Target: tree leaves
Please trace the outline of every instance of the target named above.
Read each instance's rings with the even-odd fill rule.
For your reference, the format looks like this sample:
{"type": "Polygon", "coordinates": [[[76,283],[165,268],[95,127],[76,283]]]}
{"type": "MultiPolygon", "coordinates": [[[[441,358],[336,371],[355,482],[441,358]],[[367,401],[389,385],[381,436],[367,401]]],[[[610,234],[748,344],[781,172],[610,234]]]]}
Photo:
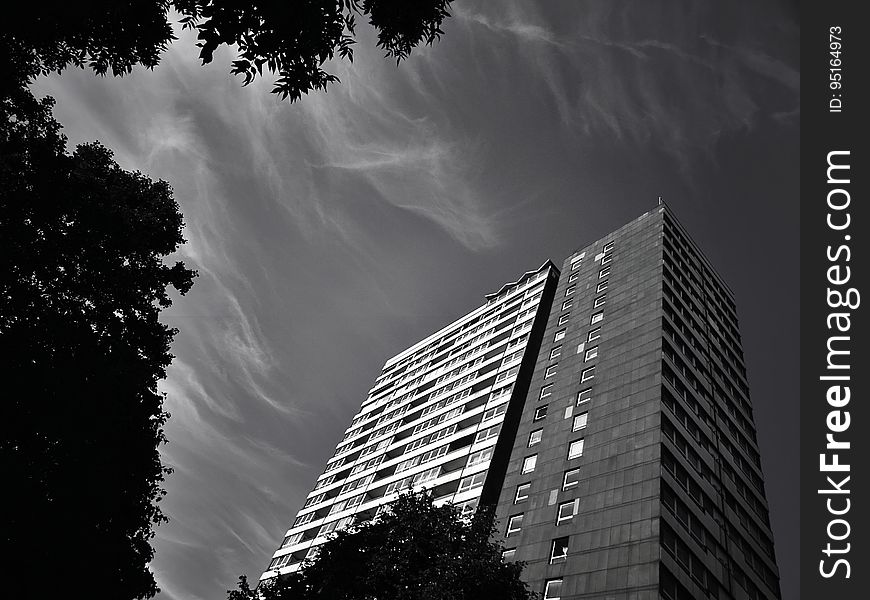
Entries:
{"type": "Polygon", "coordinates": [[[232,64],[231,73],[243,77],[243,86],[263,75],[263,69],[277,76],[273,92],[294,102],[312,90],[324,90],[339,79],[324,70],[324,65],[336,57],[353,61],[353,46],[356,42],[356,15],[368,16],[368,21],[378,32],[378,47],[385,51],[385,57],[403,61],[420,42],[431,44],[442,36],[441,24],[449,15],[448,9],[452,0],[427,0],[412,2],[405,0],[261,0],[152,0],[147,2],[96,0],[84,0],[76,3],[59,3],[47,7],[37,4],[21,4],[18,18],[5,20],[0,27],[0,71],[18,83],[72,65],[80,67],[88,66],[97,74],[125,75],[138,63],[151,69],[158,64],[160,56],[174,38],[168,18],[170,6],[182,15],[180,22],[183,29],[196,29],[201,63],[209,64],[220,46],[235,46],[239,57],[232,64]]]}
{"type": "Polygon", "coordinates": [[[35,580],[43,597],[68,595],[70,583],[86,573],[98,583],[89,590],[90,597],[145,598],[156,594],[156,584],[147,567],[154,553],[149,543],[155,525],[166,520],[157,503],[164,493],[160,486],[169,470],[161,464],[157,446],[165,441],[163,426],[167,417],[157,385],[172,357],[168,350],[175,331],[158,321],[160,309],[170,305],[169,285],[182,294],[189,290],[194,274],[179,262],[169,266],[163,260],[183,243],[181,217],[168,184],[120,169],[109,150],[97,143],[81,145],[70,155],[59,125],[51,116],[52,99],[37,100],[23,87],[0,99],[0,274],[0,353],[4,361],[4,419],[0,420],[0,469],[3,473],[7,514],[2,535],[8,569],[17,575],[6,582],[10,597],[30,597],[35,580]]]}
{"type": "Polygon", "coordinates": [[[340,531],[319,547],[316,557],[305,562],[301,571],[277,578],[252,591],[244,578],[240,578],[239,589],[228,592],[228,600],[256,600],[258,593],[263,600],[371,600],[385,598],[400,600],[529,600],[535,596],[519,578],[523,564],[502,561],[502,546],[494,541],[492,509],[480,509],[470,521],[461,519],[452,505],[434,506],[432,493],[423,492],[415,494],[403,494],[390,505],[390,510],[374,520],[360,523],[348,530],[340,531]]]}

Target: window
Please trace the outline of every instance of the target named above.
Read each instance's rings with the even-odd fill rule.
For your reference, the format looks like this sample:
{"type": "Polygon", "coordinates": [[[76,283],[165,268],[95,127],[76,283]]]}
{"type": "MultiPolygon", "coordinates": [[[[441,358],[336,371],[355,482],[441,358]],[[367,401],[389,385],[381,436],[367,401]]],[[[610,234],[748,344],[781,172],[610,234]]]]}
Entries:
{"type": "Polygon", "coordinates": [[[478,443],[492,438],[497,436],[500,431],[501,424],[499,424],[480,431],[477,434],[474,443],[478,443]]]}
{"type": "Polygon", "coordinates": [[[307,499],[303,507],[306,508],[324,501],[326,498],[326,493],[321,493],[307,499]]]}
{"type": "Polygon", "coordinates": [[[554,375],[557,371],[557,364],[552,364],[547,367],[544,374],[544,378],[548,378],[554,375]]]}
{"type": "Polygon", "coordinates": [[[470,454],[466,466],[469,467],[482,463],[488,460],[492,457],[493,449],[494,448],[490,447],[470,454]]]}
{"type": "Polygon", "coordinates": [[[554,384],[549,384],[542,387],[540,393],[539,400],[542,400],[552,395],[554,384]]]}
{"type": "Polygon", "coordinates": [[[570,283],[576,281],[579,277],[579,273],[572,273],[569,277],[568,282],[570,283]]]}
{"type": "Polygon", "coordinates": [[[587,336],[587,342],[593,342],[601,337],[601,328],[599,327],[594,329],[590,330],[587,336]]]}
{"type": "Polygon", "coordinates": [[[546,581],[545,586],[543,600],[560,600],[561,598],[562,579],[554,579],[546,581]]]}
{"type": "Polygon", "coordinates": [[[598,279],[602,279],[608,276],[610,272],[610,266],[607,266],[602,269],[599,272],[598,279]]]}
{"type": "Polygon", "coordinates": [[[601,262],[602,265],[608,264],[612,259],[612,254],[607,254],[602,257],[601,262]]]}
{"type": "Polygon", "coordinates": [[[549,357],[551,359],[553,359],[561,355],[562,345],[559,345],[551,350],[549,357]]]}
{"type": "Polygon", "coordinates": [[[592,388],[587,388],[578,392],[576,404],[579,406],[580,405],[590,401],[592,397],[592,388]]]}
{"type": "Polygon", "coordinates": [[[458,505],[460,516],[462,518],[468,517],[474,513],[477,507],[479,502],[479,498],[474,498],[458,505]]]}
{"type": "Polygon", "coordinates": [[[613,249],[615,241],[611,241],[607,243],[604,246],[602,251],[605,253],[613,249]]]}
{"type": "Polygon", "coordinates": [[[579,506],[579,498],[566,502],[560,504],[557,511],[557,525],[571,520],[578,510],[579,506]]]}
{"type": "Polygon", "coordinates": [[[588,361],[593,359],[598,356],[598,346],[594,346],[594,347],[587,349],[584,356],[584,361],[588,361]]]}
{"type": "Polygon", "coordinates": [[[532,431],[530,434],[528,445],[529,448],[541,442],[542,440],[542,436],[543,428],[532,431]]]}
{"type": "Polygon", "coordinates": [[[595,366],[584,369],[581,373],[581,382],[585,382],[594,378],[595,374],[595,366]]]}
{"type": "MultiPolygon", "coordinates": [[[[522,466],[521,473],[524,474],[534,471],[536,464],[537,458],[537,454],[525,457],[522,466]]],[[[582,447],[581,452],[582,454],[582,447]]]]}
{"type": "Polygon", "coordinates": [[[481,422],[494,418],[501,415],[505,413],[507,408],[507,403],[503,403],[495,407],[489,409],[485,411],[482,417],[481,422]]]}
{"type": "Polygon", "coordinates": [[[566,560],[568,552],[569,537],[563,537],[552,540],[549,563],[552,564],[566,560]]]}
{"type": "Polygon", "coordinates": [[[509,517],[506,535],[509,535],[520,531],[522,526],[523,518],[523,514],[520,514],[509,517]]]}
{"type": "Polygon", "coordinates": [[[348,510],[356,507],[362,504],[365,498],[366,494],[361,494],[350,498],[345,502],[344,510],[348,510]]]}
{"type": "Polygon", "coordinates": [[[336,478],[335,474],[330,476],[323,479],[319,479],[315,485],[314,490],[320,489],[334,483],[336,478]]]}
{"type": "Polygon", "coordinates": [[[590,324],[593,325],[603,320],[604,312],[602,311],[595,313],[591,316],[590,324]]]}
{"type": "Polygon", "coordinates": [[[564,310],[570,308],[573,304],[573,300],[574,299],[570,298],[569,299],[564,301],[562,304],[561,309],[564,310]]]}
{"type": "Polygon", "coordinates": [[[545,419],[547,415],[548,405],[547,403],[536,408],[533,419],[533,421],[537,421],[545,419]]]}
{"type": "Polygon", "coordinates": [[[308,513],[304,514],[297,517],[294,522],[293,527],[296,527],[307,523],[313,520],[315,514],[313,511],[308,513]]]}
{"type": "Polygon", "coordinates": [[[292,554],[287,554],[274,558],[273,558],[268,567],[267,570],[275,570],[280,568],[284,566],[289,562],[292,557],[292,554]]]}
{"type": "Polygon", "coordinates": [[[584,447],[584,438],[570,442],[568,454],[568,459],[572,459],[577,458],[582,456],[584,447]]]}
{"type": "Polygon", "coordinates": [[[279,550],[293,545],[297,544],[302,541],[303,533],[305,532],[299,532],[292,534],[285,537],[279,549],[279,550]]]}
{"type": "Polygon", "coordinates": [[[562,489],[563,491],[569,489],[578,485],[579,481],[580,472],[580,468],[576,468],[566,471],[564,474],[562,489]]]}
{"type": "Polygon", "coordinates": [[[524,483],[517,486],[514,503],[518,504],[528,499],[531,483],[524,483]]]}
{"type": "Polygon", "coordinates": [[[570,313],[565,313],[561,315],[560,316],[557,325],[558,326],[560,326],[566,323],[567,323],[570,318],[570,313]]]}
{"type": "Polygon", "coordinates": [[[557,331],[554,336],[554,342],[558,341],[564,338],[566,333],[566,332],[567,331],[564,329],[557,331]]]}
{"type": "Polygon", "coordinates": [[[511,549],[507,549],[502,552],[502,560],[505,562],[509,561],[514,560],[515,555],[516,551],[516,547],[511,549]]]}
{"type": "Polygon", "coordinates": [[[458,493],[470,490],[483,485],[486,475],[486,471],[483,471],[474,475],[463,478],[460,482],[457,492],[458,493]]]}
{"type": "MultiPolygon", "coordinates": [[[[441,471],[441,467],[437,466],[417,474],[412,477],[411,485],[419,485],[435,479],[439,476],[441,471]]],[[[482,486],[482,479],[480,483],[482,486]]]]}
{"type": "Polygon", "coordinates": [[[573,422],[572,431],[577,431],[586,427],[588,419],[588,412],[584,412],[575,416],[573,422]]]}
{"type": "Polygon", "coordinates": [[[593,308],[597,308],[604,305],[606,302],[606,295],[602,295],[594,299],[593,306],[593,308]]]}
{"type": "Polygon", "coordinates": [[[608,287],[608,281],[609,280],[605,279],[598,284],[596,288],[596,293],[601,292],[607,289],[608,287]]]}
{"type": "Polygon", "coordinates": [[[571,261],[571,269],[572,271],[578,269],[582,262],[582,257],[578,257],[571,261]]]}
{"type": "Polygon", "coordinates": [[[565,294],[565,296],[569,296],[573,294],[574,293],[576,289],[576,285],[571,285],[567,287],[565,294]]]}

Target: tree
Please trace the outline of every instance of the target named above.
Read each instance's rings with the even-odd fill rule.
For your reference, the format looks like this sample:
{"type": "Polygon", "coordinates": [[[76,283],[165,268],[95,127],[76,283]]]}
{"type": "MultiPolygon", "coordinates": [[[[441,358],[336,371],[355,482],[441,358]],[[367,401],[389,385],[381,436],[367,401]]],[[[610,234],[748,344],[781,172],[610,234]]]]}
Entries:
{"type": "Polygon", "coordinates": [[[215,52],[221,45],[236,45],[239,56],[233,63],[231,73],[243,75],[245,86],[266,71],[279,75],[273,92],[293,102],[311,90],[322,90],[339,79],[323,69],[324,63],[335,58],[352,60],[357,17],[366,17],[378,33],[378,46],[389,57],[401,61],[420,43],[432,44],[442,33],[441,26],[452,0],[429,0],[410,2],[405,0],[264,0],[253,2],[246,0],[84,0],[76,3],[63,2],[19,5],[15,18],[4,19],[0,27],[0,52],[6,73],[2,73],[4,81],[20,81],[53,71],[60,71],[68,65],[89,66],[98,74],[125,75],[136,63],[152,69],[158,64],[160,55],[174,38],[169,20],[170,8],[180,12],[183,26],[197,30],[202,64],[210,63],[215,52]]]}
{"type": "Polygon", "coordinates": [[[69,155],[59,124],[51,117],[52,99],[37,100],[24,88],[0,100],[0,352],[3,362],[3,418],[0,423],[0,470],[4,477],[5,518],[2,535],[7,596],[69,596],[76,581],[88,580],[89,596],[112,598],[146,598],[158,591],[147,565],[154,553],[149,543],[155,525],[166,520],[157,503],[164,493],[160,486],[168,470],[161,463],[157,447],[164,441],[163,425],[168,417],[156,387],[170,361],[169,346],[175,331],[158,322],[159,311],[171,304],[167,288],[188,292],[195,274],[179,262],[169,266],[162,260],[182,244],[182,219],[168,184],[119,168],[110,151],[97,143],[79,146],[69,155]]]}
{"type": "Polygon", "coordinates": [[[495,532],[491,510],[480,509],[470,521],[460,519],[456,508],[450,505],[434,506],[432,493],[404,494],[390,505],[390,510],[377,518],[338,532],[319,548],[315,558],[306,562],[300,571],[275,579],[252,590],[244,577],[240,578],[239,589],[228,592],[228,600],[351,600],[529,600],[535,596],[520,579],[522,563],[502,561],[502,545],[492,540],[495,532]]]}

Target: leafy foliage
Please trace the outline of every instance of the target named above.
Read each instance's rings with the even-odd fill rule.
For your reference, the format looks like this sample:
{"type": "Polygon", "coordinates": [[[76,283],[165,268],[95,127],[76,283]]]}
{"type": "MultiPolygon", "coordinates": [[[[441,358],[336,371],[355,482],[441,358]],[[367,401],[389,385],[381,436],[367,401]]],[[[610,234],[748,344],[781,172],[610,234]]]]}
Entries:
{"type": "Polygon", "coordinates": [[[168,0],[81,0],[77,2],[52,1],[37,3],[17,3],[15,11],[0,21],[0,63],[7,72],[3,74],[3,83],[8,85],[11,80],[17,85],[22,79],[61,70],[70,64],[81,67],[87,65],[100,75],[110,72],[115,76],[128,74],[136,63],[152,69],[158,64],[160,56],[174,38],[167,16],[170,5],[168,0]]]}
{"type": "Polygon", "coordinates": [[[190,289],[194,273],[179,263],[169,266],[161,260],[183,243],[181,216],[168,184],[120,169],[110,151],[97,143],[81,145],[70,155],[58,123],[51,116],[52,99],[37,100],[24,88],[0,99],[0,351],[4,366],[4,418],[0,420],[0,470],[4,475],[6,514],[2,535],[8,587],[22,586],[28,598],[37,584],[43,597],[68,596],[71,583],[85,575],[94,583],[88,595],[110,598],[152,597],[158,589],[147,565],[154,553],[149,543],[154,525],[166,520],[157,503],[164,493],[160,486],[168,470],[160,462],[158,447],[164,440],[163,396],[156,387],[170,361],[169,346],[175,331],[158,322],[159,309],[170,306],[169,285],[182,294],[190,289]]]}
{"type": "Polygon", "coordinates": [[[0,53],[5,69],[16,72],[16,80],[63,69],[68,65],[89,66],[98,74],[125,75],[137,63],[152,69],[158,63],[160,55],[174,38],[168,16],[171,7],[180,13],[182,26],[197,30],[202,64],[211,62],[216,50],[223,45],[235,45],[239,52],[230,72],[243,76],[245,86],[266,71],[278,75],[273,92],[293,102],[312,90],[322,90],[339,79],[323,69],[325,63],[336,58],[352,60],[356,18],[365,16],[378,33],[378,45],[388,57],[401,61],[420,43],[431,44],[442,36],[441,26],[452,0],[429,0],[410,2],[405,0],[259,0],[254,2],[247,0],[83,0],[75,3],[57,2],[36,5],[22,4],[18,18],[5,20],[0,26],[0,53]]]}
{"type": "Polygon", "coordinates": [[[228,592],[228,600],[254,600],[258,593],[263,600],[372,600],[384,598],[404,600],[528,600],[535,596],[519,578],[523,564],[502,561],[502,546],[494,541],[492,511],[480,510],[470,522],[459,519],[455,508],[449,505],[434,506],[432,494],[424,493],[401,495],[391,506],[391,510],[376,519],[339,532],[321,546],[315,558],[306,562],[300,571],[274,579],[252,591],[244,577],[240,578],[239,589],[228,592]]]}

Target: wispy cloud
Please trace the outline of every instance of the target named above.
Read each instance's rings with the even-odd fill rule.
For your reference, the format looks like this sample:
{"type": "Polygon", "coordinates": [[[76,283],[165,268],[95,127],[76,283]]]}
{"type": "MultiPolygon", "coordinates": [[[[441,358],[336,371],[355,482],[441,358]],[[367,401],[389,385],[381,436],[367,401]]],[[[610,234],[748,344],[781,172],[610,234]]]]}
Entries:
{"type": "MultiPolygon", "coordinates": [[[[666,25],[657,5],[635,6],[631,12],[611,3],[578,3],[572,17],[560,23],[545,23],[536,6],[514,2],[496,11],[478,4],[478,9],[458,9],[457,18],[497,34],[513,36],[521,45],[516,49],[550,92],[565,125],[588,136],[613,138],[664,149],[688,175],[693,161],[702,156],[708,158],[721,135],[754,127],[765,103],[752,78],[760,77],[785,88],[792,99],[799,86],[799,74],[793,66],[740,42],[725,43],[709,33],[691,34],[716,17],[715,11],[698,11],[666,25]],[[650,30],[673,32],[670,38],[650,38],[650,30]]],[[[764,114],[771,116],[784,114],[781,108],[771,108],[764,114]]]]}
{"type": "Polygon", "coordinates": [[[201,274],[192,290],[162,317],[180,331],[172,350],[177,357],[162,387],[171,413],[163,455],[176,471],[168,480],[164,509],[172,520],[158,530],[154,568],[166,599],[221,597],[240,572],[256,578],[385,358],[480,302],[480,296],[532,266],[528,257],[554,258],[608,218],[612,224],[655,200],[637,197],[664,180],[684,192],[701,163],[715,164],[722,140],[736,139],[744,153],[753,151],[756,131],[768,122],[789,132],[796,126],[799,71],[768,34],[797,35],[786,27],[768,31],[749,9],[718,18],[730,3],[691,2],[677,10],[664,3],[564,2],[469,2],[456,2],[442,42],[419,50],[399,67],[383,59],[364,26],[353,64],[330,65],[342,83],[290,105],[269,94],[268,76],[245,88],[227,74],[232,52],[223,52],[208,67],[200,67],[191,32],[183,32],[155,71],[138,70],[124,79],[98,78],[78,70],[39,81],[37,91],[58,97],[57,115],[73,143],[98,139],[114,150],[122,166],[170,181],[185,216],[187,243],[178,254],[201,274]]]}

